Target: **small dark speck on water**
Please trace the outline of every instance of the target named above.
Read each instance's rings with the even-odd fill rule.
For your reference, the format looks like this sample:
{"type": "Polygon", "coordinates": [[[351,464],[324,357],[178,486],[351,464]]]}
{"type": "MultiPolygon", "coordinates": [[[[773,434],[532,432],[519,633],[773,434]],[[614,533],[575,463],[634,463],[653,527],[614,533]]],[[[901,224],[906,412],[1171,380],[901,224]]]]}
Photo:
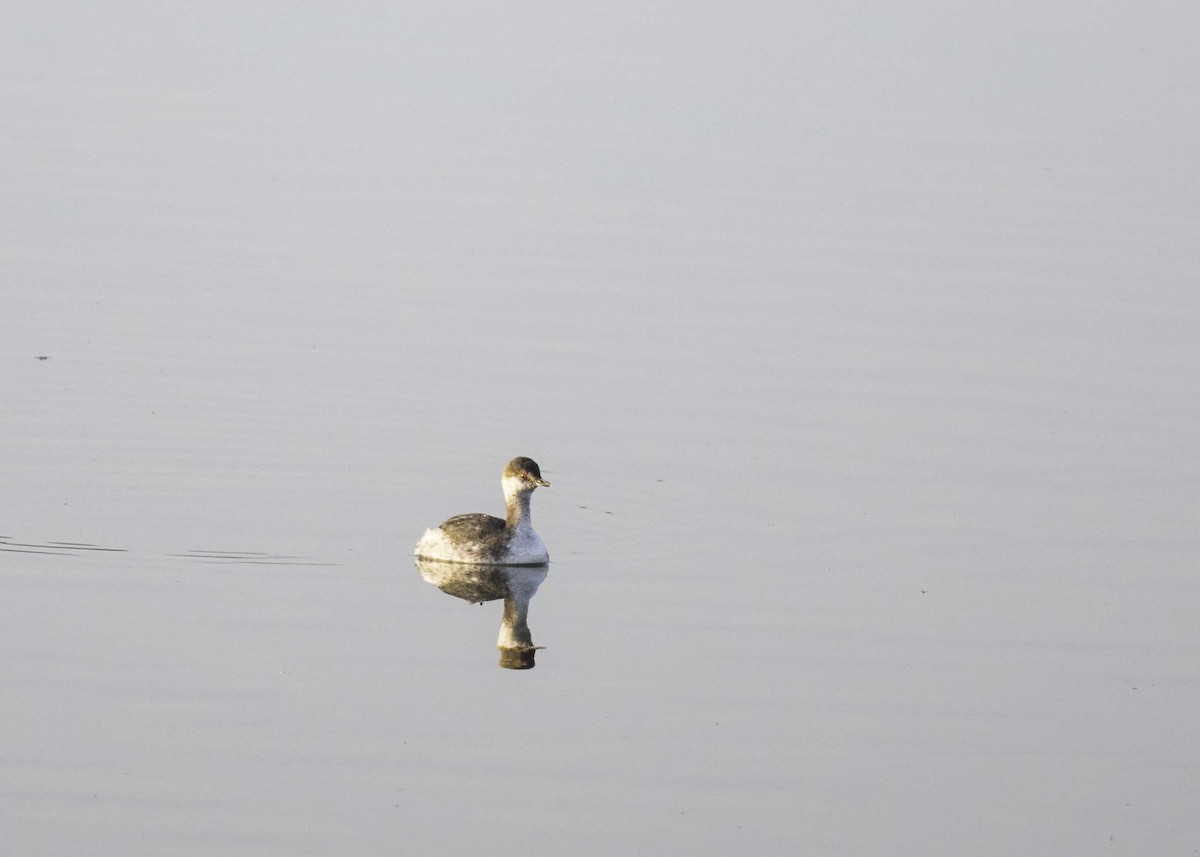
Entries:
{"type": "Polygon", "coordinates": [[[40,361],[45,361],[49,359],[50,358],[46,355],[38,355],[37,354],[36,359],[40,361]]]}

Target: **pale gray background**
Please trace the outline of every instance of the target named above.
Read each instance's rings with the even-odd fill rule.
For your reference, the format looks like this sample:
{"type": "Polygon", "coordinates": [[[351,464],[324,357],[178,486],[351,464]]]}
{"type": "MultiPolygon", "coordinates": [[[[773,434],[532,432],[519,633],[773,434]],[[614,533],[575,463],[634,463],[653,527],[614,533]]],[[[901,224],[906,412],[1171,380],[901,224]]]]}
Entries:
{"type": "Polygon", "coordinates": [[[1132,855],[1200,853],[1200,632],[1197,628],[1198,423],[1200,16],[1194,3],[1104,4],[1044,0],[970,7],[928,3],[297,4],[37,3],[7,10],[0,49],[0,851],[25,855],[583,854],[1132,855]],[[516,454],[536,457],[553,486],[535,495],[534,519],[555,561],[529,612],[539,663],[531,673],[497,669],[498,603],[473,608],[425,584],[407,556],[422,529],[458,511],[500,511],[499,469],[516,454]]]}

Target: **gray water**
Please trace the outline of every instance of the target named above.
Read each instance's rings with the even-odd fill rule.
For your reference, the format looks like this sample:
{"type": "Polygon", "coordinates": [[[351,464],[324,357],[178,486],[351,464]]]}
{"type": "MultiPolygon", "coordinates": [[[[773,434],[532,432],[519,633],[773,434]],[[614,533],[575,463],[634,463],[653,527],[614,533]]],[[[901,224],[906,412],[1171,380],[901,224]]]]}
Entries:
{"type": "Polygon", "coordinates": [[[10,10],[0,34],[0,440],[0,842],[6,855],[578,854],[1128,855],[1200,853],[1200,630],[1197,623],[1199,170],[1200,16],[1189,3],[1102,8],[1055,0],[975,9],[906,4],[387,6],[41,4],[10,10]],[[458,512],[500,512],[499,470],[514,455],[535,457],[552,487],[536,492],[532,514],[553,562],[527,606],[536,667],[500,669],[501,601],[454,598],[422,579],[410,551],[424,528],[458,512]]]}

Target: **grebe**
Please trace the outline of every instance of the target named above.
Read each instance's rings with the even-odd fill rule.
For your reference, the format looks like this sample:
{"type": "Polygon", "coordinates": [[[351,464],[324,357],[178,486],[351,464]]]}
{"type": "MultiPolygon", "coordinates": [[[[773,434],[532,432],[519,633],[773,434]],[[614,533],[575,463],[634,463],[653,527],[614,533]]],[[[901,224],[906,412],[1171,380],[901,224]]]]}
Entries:
{"type": "Polygon", "coordinates": [[[530,504],[531,493],[539,486],[547,487],[551,484],[542,479],[538,464],[528,457],[517,457],[510,461],[503,470],[502,483],[507,513],[506,520],[482,513],[458,515],[447,520],[436,528],[428,529],[417,544],[414,553],[419,558],[452,562],[506,565],[540,565],[549,562],[547,549],[531,525],[530,504]]]}

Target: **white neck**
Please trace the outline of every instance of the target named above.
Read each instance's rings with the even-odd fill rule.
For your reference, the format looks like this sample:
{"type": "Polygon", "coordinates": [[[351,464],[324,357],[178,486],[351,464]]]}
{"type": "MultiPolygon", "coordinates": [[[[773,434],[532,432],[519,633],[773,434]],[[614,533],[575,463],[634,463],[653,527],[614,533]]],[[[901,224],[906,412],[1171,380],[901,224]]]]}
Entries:
{"type": "Polygon", "coordinates": [[[514,529],[531,526],[530,499],[533,489],[522,480],[515,477],[505,477],[502,482],[507,513],[507,523],[514,529]]]}

